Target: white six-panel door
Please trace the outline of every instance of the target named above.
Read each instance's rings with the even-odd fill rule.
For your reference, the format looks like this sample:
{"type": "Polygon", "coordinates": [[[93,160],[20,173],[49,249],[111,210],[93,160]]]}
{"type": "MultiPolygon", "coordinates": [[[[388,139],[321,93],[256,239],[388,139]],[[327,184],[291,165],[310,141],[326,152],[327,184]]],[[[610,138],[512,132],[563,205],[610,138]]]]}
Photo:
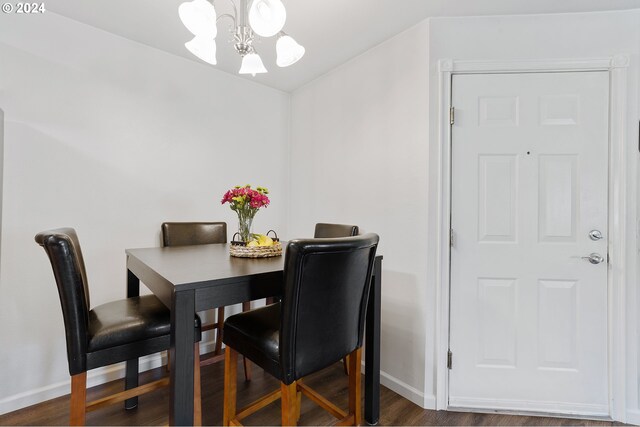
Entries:
{"type": "Polygon", "coordinates": [[[453,244],[451,249],[450,330],[451,369],[449,373],[449,406],[456,407],[609,415],[607,345],[608,74],[604,72],[572,72],[568,73],[538,73],[454,75],[452,85],[452,104],[455,108],[455,122],[452,126],[452,214],[453,244]]]}

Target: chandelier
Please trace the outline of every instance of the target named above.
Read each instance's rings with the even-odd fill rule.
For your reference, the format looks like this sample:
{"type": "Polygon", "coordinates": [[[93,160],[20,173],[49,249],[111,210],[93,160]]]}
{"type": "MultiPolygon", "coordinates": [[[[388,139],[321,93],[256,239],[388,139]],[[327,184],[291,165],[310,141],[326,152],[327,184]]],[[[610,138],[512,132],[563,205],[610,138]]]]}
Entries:
{"type": "Polygon", "coordinates": [[[232,32],[235,50],[242,58],[239,74],[249,74],[254,75],[268,72],[253,44],[256,36],[265,37],[278,36],[276,45],[277,63],[278,67],[287,67],[298,61],[305,54],[305,48],[296,42],[293,38],[282,31],[286,20],[286,10],[281,0],[253,0],[248,5],[248,0],[239,0],[240,8],[236,7],[234,0],[228,0],[233,7],[233,13],[217,14],[212,0],[193,0],[182,3],[179,7],[179,17],[188,30],[194,35],[193,39],[185,43],[185,47],[194,55],[209,64],[216,65],[216,48],[217,22],[224,18],[230,18],[233,22],[232,32]]]}

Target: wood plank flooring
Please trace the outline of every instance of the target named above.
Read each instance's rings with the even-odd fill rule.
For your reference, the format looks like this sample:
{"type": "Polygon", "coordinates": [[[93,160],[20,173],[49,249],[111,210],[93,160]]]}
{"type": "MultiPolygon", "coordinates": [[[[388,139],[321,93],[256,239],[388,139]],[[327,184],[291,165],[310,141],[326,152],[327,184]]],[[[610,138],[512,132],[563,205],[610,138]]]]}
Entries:
{"type": "MultiPolygon", "coordinates": [[[[415,425],[470,426],[474,425],[543,426],[553,425],[572,426],[592,425],[596,426],[621,425],[612,422],[494,414],[465,413],[425,410],[382,386],[380,425],[415,425]]],[[[138,408],[130,411],[125,411],[121,403],[87,414],[87,425],[166,425],[168,421],[168,388],[142,395],[138,408]]],[[[69,397],[68,395],[0,416],[0,425],[68,425],[69,397]]],[[[222,421],[222,395],[224,363],[217,363],[202,368],[202,408],[204,425],[220,425],[222,421]]],[[[346,408],[348,403],[347,380],[341,362],[323,371],[307,378],[307,384],[341,407],[346,408]]],[[[238,368],[238,408],[242,407],[279,387],[277,381],[254,365],[252,381],[244,382],[242,367],[238,368]]],[[[300,425],[332,425],[335,419],[308,399],[302,398],[300,425]]],[[[246,425],[279,425],[281,420],[279,402],[275,402],[242,421],[246,425]]],[[[121,379],[89,390],[88,399],[92,400],[105,394],[122,390],[123,384],[121,379]]],[[[141,375],[141,383],[160,378],[165,374],[163,367],[141,375]]]]}

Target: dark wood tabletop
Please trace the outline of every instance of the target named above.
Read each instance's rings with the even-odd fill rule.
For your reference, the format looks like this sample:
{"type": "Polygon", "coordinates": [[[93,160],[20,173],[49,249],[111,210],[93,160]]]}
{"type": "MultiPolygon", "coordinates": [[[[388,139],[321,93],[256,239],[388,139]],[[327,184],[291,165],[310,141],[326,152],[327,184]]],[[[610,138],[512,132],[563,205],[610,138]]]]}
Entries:
{"type": "Polygon", "coordinates": [[[229,244],[217,244],[156,248],[130,249],[126,250],[127,255],[134,257],[151,268],[168,281],[181,290],[196,289],[204,282],[214,282],[219,285],[236,281],[238,277],[254,276],[274,272],[282,272],[284,265],[284,253],[286,249],[286,242],[283,242],[283,256],[264,258],[238,258],[229,256],[229,244]]]}

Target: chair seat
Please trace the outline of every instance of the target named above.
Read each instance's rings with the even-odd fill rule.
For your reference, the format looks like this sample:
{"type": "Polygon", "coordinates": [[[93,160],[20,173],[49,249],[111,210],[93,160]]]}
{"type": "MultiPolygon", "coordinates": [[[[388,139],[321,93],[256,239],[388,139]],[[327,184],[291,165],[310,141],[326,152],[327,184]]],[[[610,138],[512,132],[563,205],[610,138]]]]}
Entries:
{"type": "Polygon", "coordinates": [[[278,379],[282,379],[282,372],[279,361],[279,336],[281,303],[275,303],[270,305],[228,317],[224,323],[223,342],[233,348],[278,379]]]}
{"type": "MultiPolygon", "coordinates": [[[[155,295],[145,295],[147,296],[133,297],[107,303],[96,307],[89,311],[89,336],[88,351],[92,352],[170,334],[170,311],[155,295]]],[[[194,326],[199,333],[201,325],[200,318],[196,315],[194,326]]]]}

